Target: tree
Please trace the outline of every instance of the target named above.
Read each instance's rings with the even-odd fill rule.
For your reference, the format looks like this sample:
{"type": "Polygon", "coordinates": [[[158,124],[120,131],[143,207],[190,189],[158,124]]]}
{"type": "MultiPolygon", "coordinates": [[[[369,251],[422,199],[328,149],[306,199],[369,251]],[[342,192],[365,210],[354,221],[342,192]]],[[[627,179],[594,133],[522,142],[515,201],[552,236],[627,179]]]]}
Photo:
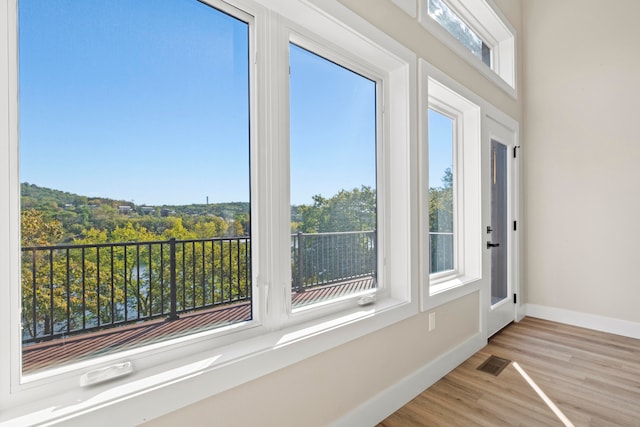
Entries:
{"type": "Polygon", "coordinates": [[[350,191],[342,190],[331,198],[327,199],[319,195],[313,196],[314,205],[304,205],[297,207],[301,220],[297,230],[306,233],[376,230],[376,192],[371,187],[363,186],[359,189],[355,188],[350,191]]]}
{"type": "Polygon", "coordinates": [[[446,270],[453,268],[453,250],[454,244],[453,235],[454,227],[453,182],[453,176],[451,168],[446,168],[442,180],[442,186],[429,188],[429,221],[431,262],[430,271],[434,272],[446,270]]]}
{"type": "MultiPolygon", "coordinates": [[[[22,254],[21,288],[22,292],[24,328],[25,333],[35,337],[39,326],[45,333],[49,333],[54,328],[52,313],[60,312],[63,308],[61,302],[62,295],[60,290],[53,287],[51,278],[57,270],[52,262],[53,252],[42,252],[34,250],[23,249],[22,254]]],[[[50,245],[58,243],[63,234],[62,224],[56,220],[47,220],[43,212],[31,209],[21,212],[21,241],[23,248],[50,245]]]]}
{"type": "Polygon", "coordinates": [[[225,235],[227,231],[228,227],[228,223],[221,218],[216,216],[208,218],[207,222],[199,222],[194,225],[194,232],[197,238],[201,239],[206,238],[220,237],[225,235]]]}
{"type": "Polygon", "coordinates": [[[453,233],[453,176],[451,168],[446,168],[442,180],[442,186],[429,188],[429,228],[431,232],[436,232],[453,233]]]}
{"type": "Polygon", "coordinates": [[[40,246],[58,244],[64,233],[64,230],[61,222],[56,220],[49,220],[45,218],[44,212],[33,209],[28,209],[21,212],[21,243],[23,247],[40,246]]]}
{"type": "Polygon", "coordinates": [[[361,189],[354,189],[350,191],[341,190],[339,193],[328,200],[327,213],[322,217],[325,221],[320,227],[320,232],[357,231],[376,230],[376,194],[370,187],[362,186],[361,189]]]}
{"type": "Polygon", "coordinates": [[[320,231],[321,225],[323,221],[324,210],[328,200],[319,195],[315,195],[313,198],[313,205],[302,205],[298,207],[298,211],[301,221],[298,231],[305,233],[316,233],[320,231]]]}
{"type": "Polygon", "coordinates": [[[227,229],[226,236],[232,237],[239,236],[243,236],[245,233],[242,225],[240,221],[235,220],[231,220],[227,229]]]}
{"type": "Polygon", "coordinates": [[[296,231],[306,234],[293,237],[292,270],[295,286],[305,286],[309,284],[334,281],[343,278],[375,273],[376,238],[373,232],[376,228],[376,192],[371,187],[363,186],[359,189],[355,188],[350,191],[342,190],[328,199],[319,195],[313,196],[314,204],[297,206],[297,216],[301,219],[296,231]],[[364,232],[362,233],[338,233],[340,232],[364,232]],[[334,233],[325,235],[319,233],[334,233]]]}
{"type": "Polygon", "coordinates": [[[174,238],[179,240],[194,239],[197,237],[196,233],[189,230],[184,226],[182,218],[169,218],[169,222],[170,226],[162,233],[162,237],[167,239],[174,238]]]}
{"type": "Polygon", "coordinates": [[[168,216],[119,214],[117,206],[131,203],[99,198],[89,198],[22,183],[23,195],[22,230],[22,292],[23,338],[38,339],[49,335],[76,331],[126,321],[167,314],[170,306],[171,262],[171,246],[175,248],[175,262],[178,292],[178,310],[189,310],[208,305],[236,301],[247,297],[251,294],[250,240],[231,238],[245,235],[250,224],[247,203],[230,203],[176,207],[179,214],[172,212],[168,216]],[[175,246],[167,241],[176,238],[175,246]]]}

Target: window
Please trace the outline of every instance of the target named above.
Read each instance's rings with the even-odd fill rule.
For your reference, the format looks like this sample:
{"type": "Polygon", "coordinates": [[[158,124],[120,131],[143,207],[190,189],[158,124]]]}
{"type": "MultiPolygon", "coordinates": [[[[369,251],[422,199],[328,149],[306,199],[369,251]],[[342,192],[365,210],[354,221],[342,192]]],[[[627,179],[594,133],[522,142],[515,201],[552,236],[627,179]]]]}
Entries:
{"type": "Polygon", "coordinates": [[[428,13],[430,17],[436,21],[461,43],[466,48],[488,66],[491,67],[491,48],[448,6],[440,0],[428,0],[428,13]]]}
{"type": "Polygon", "coordinates": [[[515,30],[495,6],[491,0],[419,0],[419,19],[422,25],[438,38],[512,96],[516,97],[515,64],[515,30]]]}
{"type": "Polygon", "coordinates": [[[422,196],[424,231],[422,237],[423,259],[423,279],[426,283],[426,291],[423,295],[423,309],[433,307],[466,290],[467,286],[476,283],[481,277],[482,250],[481,221],[481,185],[478,178],[480,171],[481,113],[479,104],[462,95],[467,93],[425,62],[421,62],[421,76],[422,142],[428,161],[423,180],[426,190],[422,196]]]}
{"type": "Polygon", "coordinates": [[[19,4],[19,81],[22,280],[22,367],[25,374],[217,327],[252,320],[249,128],[249,24],[198,1],[162,3],[149,15],[145,1],[116,0],[100,2],[21,0],[19,4]]]}
{"type": "MultiPolygon", "coordinates": [[[[0,336],[11,350],[0,354],[0,421],[17,419],[32,424],[71,419],[83,425],[106,408],[113,423],[142,423],[150,409],[157,416],[295,363],[418,313],[418,289],[412,277],[412,223],[418,222],[409,202],[415,183],[417,142],[410,107],[415,103],[416,59],[413,53],[363,21],[339,3],[331,1],[318,7],[299,1],[284,2],[196,0],[177,2],[133,1],[11,0],[8,8],[0,8],[0,21],[9,23],[8,31],[0,33],[0,53],[10,59],[0,62],[0,77],[10,82],[0,87],[0,132],[10,136],[0,141],[6,173],[0,176],[0,276],[8,286],[0,287],[0,336]],[[327,74],[362,93],[352,97],[350,131],[338,152],[352,172],[337,179],[336,192],[313,186],[308,194],[331,198],[345,190],[364,215],[354,219],[358,230],[329,229],[328,233],[359,237],[337,243],[347,251],[336,256],[336,242],[328,253],[334,260],[308,276],[332,273],[337,279],[368,277],[370,287],[311,304],[295,303],[292,282],[296,260],[292,250],[293,208],[309,203],[294,196],[299,186],[313,180],[303,173],[321,171],[315,162],[298,158],[310,145],[308,124],[297,120],[313,113],[313,85],[303,79],[327,74]],[[41,344],[34,341],[77,343],[94,336],[124,336],[138,326],[151,324],[166,332],[131,345],[90,351],[47,366],[26,365],[27,349],[41,344]],[[213,317],[187,332],[173,328],[206,313],[213,317]],[[174,400],[177,391],[187,380],[192,392],[174,400]],[[349,271],[329,271],[344,259],[350,260],[349,271]],[[236,306],[244,307],[229,317],[214,317],[236,306]],[[300,68],[303,59],[311,61],[311,75],[300,68]],[[32,233],[34,225],[50,234],[32,233]]],[[[325,123],[335,138],[348,105],[341,102],[325,123]]],[[[325,174],[337,175],[338,158],[328,159],[325,174]]],[[[326,92],[330,96],[340,96],[338,84],[326,92]]]]}
{"type": "Polygon", "coordinates": [[[295,44],[290,44],[290,148],[292,256],[292,309],[363,293],[376,289],[377,258],[376,151],[376,82],[339,65],[295,44]]]}
{"type": "Polygon", "coordinates": [[[439,112],[430,108],[428,112],[429,169],[429,238],[430,256],[429,273],[434,274],[447,272],[455,269],[455,239],[454,226],[457,217],[454,206],[454,189],[457,183],[454,178],[457,168],[454,164],[454,120],[439,112]]]}

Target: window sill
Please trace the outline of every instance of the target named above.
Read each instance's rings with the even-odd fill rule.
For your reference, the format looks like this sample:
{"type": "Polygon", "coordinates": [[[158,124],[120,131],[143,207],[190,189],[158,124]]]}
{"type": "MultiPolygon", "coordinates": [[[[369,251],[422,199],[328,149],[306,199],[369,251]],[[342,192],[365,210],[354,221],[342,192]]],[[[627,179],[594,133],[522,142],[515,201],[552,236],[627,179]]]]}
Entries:
{"type": "Polygon", "coordinates": [[[301,361],[393,324],[416,314],[415,304],[387,298],[373,305],[353,308],[339,315],[255,337],[188,357],[180,366],[157,366],[155,374],[145,370],[135,371],[128,376],[91,387],[77,388],[67,393],[16,408],[5,408],[0,419],[0,425],[32,425],[37,424],[94,425],[108,419],[110,425],[126,425],[137,424],[163,415],[230,389],[301,361]]]}
{"type": "Polygon", "coordinates": [[[457,277],[431,285],[425,286],[425,292],[427,292],[427,298],[423,298],[422,311],[426,311],[447,303],[480,290],[481,278],[476,277],[458,276],[457,277]]]}

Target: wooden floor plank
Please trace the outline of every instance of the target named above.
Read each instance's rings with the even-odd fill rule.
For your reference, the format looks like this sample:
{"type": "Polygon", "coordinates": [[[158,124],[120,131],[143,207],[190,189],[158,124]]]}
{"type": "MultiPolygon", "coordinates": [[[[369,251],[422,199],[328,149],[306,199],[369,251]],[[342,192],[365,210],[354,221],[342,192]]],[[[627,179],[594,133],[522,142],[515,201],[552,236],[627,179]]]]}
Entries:
{"type": "Polygon", "coordinates": [[[510,325],[491,338],[488,345],[398,411],[380,423],[378,427],[433,426],[563,426],[562,422],[511,363],[497,377],[475,369],[492,354],[516,362],[521,368],[575,426],[621,426],[640,427],[640,340],[528,317],[521,321],[510,325]]]}

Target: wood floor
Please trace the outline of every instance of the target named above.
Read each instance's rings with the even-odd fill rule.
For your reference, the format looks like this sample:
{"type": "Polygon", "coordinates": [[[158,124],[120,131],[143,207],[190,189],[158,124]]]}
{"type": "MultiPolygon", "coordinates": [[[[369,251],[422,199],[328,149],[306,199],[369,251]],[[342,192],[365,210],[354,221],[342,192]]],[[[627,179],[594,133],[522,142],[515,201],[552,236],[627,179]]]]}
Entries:
{"type": "Polygon", "coordinates": [[[521,322],[510,325],[491,338],[487,346],[431,387],[381,423],[377,427],[438,426],[608,426],[640,426],[640,340],[613,335],[532,318],[525,318],[521,322]],[[513,361],[497,376],[476,370],[491,354],[513,361]],[[551,401],[549,406],[519,371],[518,366],[551,401]],[[553,405],[560,411],[558,416],[552,409],[553,405]]]}

